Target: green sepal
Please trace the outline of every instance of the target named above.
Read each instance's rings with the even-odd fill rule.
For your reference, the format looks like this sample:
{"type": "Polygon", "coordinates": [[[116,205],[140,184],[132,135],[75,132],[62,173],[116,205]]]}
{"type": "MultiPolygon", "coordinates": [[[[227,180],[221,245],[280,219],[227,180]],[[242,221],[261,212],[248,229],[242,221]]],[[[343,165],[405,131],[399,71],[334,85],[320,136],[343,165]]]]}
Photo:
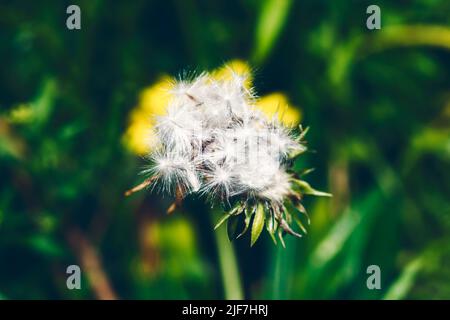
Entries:
{"type": "Polygon", "coordinates": [[[298,188],[301,193],[310,195],[321,196],[332,197],[332,194],[320,191],[317,190],[312,187],[305,181],[297,179],[294,179],[292,180],[298,188]]]}
{"type": "Polygon", "coordinates": [[[241,215],[233,215],[227,222],[227,234],[230,241],[232,241],[236,239],[237,238],[236,236],[238,232],[239,226],[240,225],[242,225],[243,221],[243,216],[241,215]]]}
{"type": "Polygon", "coordinates": [[[260,235],[264,226],[265,218],[265,211],[264,206],[262,203],[258,203],[257,206],[253,221],[251,233],[251,246],[253,246],[255,242],[256,242],[260,235]]]}
{"type": "Polygon", "coordinates": [[[217,223],[214,228],[215,231],[218,228],[233,215],[229,214],[231,213],[225,213],[217,223]]]}
{"type": "Polygon", "coordinates": [[[245,208],[244,213],[245,213],[245,217],[244,222],[245,226],[243,230],[236,238],[237,239],[244,235],[247,230],[248,230],[250,223],[252,215],[255,213],[256,208],[255,207],[251,207],[249,208],[245,208]]]}

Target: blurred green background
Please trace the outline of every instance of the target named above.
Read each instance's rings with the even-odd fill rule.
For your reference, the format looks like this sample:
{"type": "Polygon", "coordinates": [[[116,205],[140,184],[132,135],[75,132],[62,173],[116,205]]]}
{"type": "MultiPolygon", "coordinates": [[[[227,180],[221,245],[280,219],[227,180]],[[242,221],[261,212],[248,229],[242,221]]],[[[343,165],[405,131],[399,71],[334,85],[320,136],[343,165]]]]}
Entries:
{"type": "Polygon", "coordinates": [[[217,299],[234,297],[278,299],[450,299],[450,2],[446,0],[375,1],[381,8],[382,30],[369,31],[366,27],[368,1],[282,0],[199,1],[189,0],[144,1],[4,1],[0,5],[0,299],[98,299],[107,298],[138,299],[217,299]],[[332,199],[305,198],[312,221],[308,235],[302,239],[286,238],[287,248],[275,247],[266,232],[252,249],[246,236],[220,251],[222,230],[215,234],[210,208],[197,199],[187,199],[182,209],[169,216],[165,212],[173,199],[143,191],[125,199],[123,192],[141,181],[137,174],[146,161],[126,149],[122,141],[131,111],[138,103],[140,93],[163,75],[175,76],[184,70],[212,70],[233,59],[246,60],[255,71],[254,84],[258,93],[282,92],[301,112],[303,125],[312,127],[307,140],[312,151],[301,159],[301,166],[317,169],[307,177],[316,188],[333,193],[332,199]],[[66,289],[66,266],[73,264],[82,266],[82,290],[66,289]],[[70,32],[65,26],[69,4],[79,4],[82,14],[82,30],[70,32]],[[381,267],[381,290],[368,290],[366,268],[373,264],[381,267]]]}

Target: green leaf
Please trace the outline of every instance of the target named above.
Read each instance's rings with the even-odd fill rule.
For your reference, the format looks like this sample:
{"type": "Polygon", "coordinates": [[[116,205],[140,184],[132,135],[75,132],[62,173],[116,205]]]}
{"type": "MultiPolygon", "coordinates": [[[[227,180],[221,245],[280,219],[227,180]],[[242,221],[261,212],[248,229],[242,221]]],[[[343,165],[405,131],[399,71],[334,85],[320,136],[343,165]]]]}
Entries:
{"type": "Polygon", "coordinates": [[[332,194],[316,190],[313,188],[305,181],[297,179],[293,179],[294,183],[298,186],[301,193],[306,194],[318,196],[332,197],[332,194]]]}
{"type": "Polygon", "coordinates": [[[255,50],[253,54],[253,58],[256,63],[261,63],[267,57],[274,45],[281,31],[286,19],[291,4],[291,0],[265,0],[262,5],[257,24],[255,44],[255,50]]]}
{"type": "Polygon", "coordinates": [[[411,289],[414,283],[416,277],[423,267],[425,259],[422,255],[415,259],[410,262],[404,269],[399,278],[392,284],[383,298],[385,300],[399,300],[404,298],[411,289]]]}
{"type": "Polygon", "coordinates": [[[58,242],[54,239],[48,237],[44,235],[36,235],[26,240],[26,242],[30,248],[46,256],[60,257],[64,256],[64,250],[58,242]]]}
{"type": "Polygon", "coordinates": [[[258,204],[256,210],[253,222],[251,233],[251,246],[253,246],[255,242],[256,242],[260,235],[264,226],[265,218],[264,205],[262,204],[258,204]]]}
{"type": "Polygon", "coordinates": [[[229,212],[230,215],[234,215],[239,214],[243,209],[244,211],[245,206],[242,202],[238,202],[229,212]]]}
{"type": "Polygon", "coordinates": [[[306,169],[299,173],[298,176],[302,177],[307,175],[311,173],[316,169],[314,168],[308,168],[310,169],[306,169]]]}
{"type": "Polygon", "coordinates": [[[236,238],[240,238],[243,234],[244,235],[246,231],[247,231],[250,224],[250,221],[252,216],[255,212],[255,207],[250,207],[252,208],[245,208],[245,217],[244,222],[245,226],[243,230],[236,238]]]}
{"type": "Polygon", "coordinates": [[[223,223],[231,217],[231,213],[227,213],[229,212],[225,213],[217,223],[214,228],[214,230],[215,230],[220,227],[223,223]]]}
{"type": "Polygon", "coordinates": [[[215,226],[214,229],[215,230],[232,216],[235,215],[239,215],[245,208],[245,207],[244,203],[240,202],[239,202],[228,212],[225,213],[218,222],[215,226]]]}
{"type": "Polygon", "coordinates": [[[276,241],[275,233],[277,229],[278,225],[276,220],[274,216],[272,214],[268,214],[268,216],[266,219],[266,224],[265,222],[266,229],[271,237],[275,245],[277,244],[277,239],[276,241]]]}
{"type": "Polygon", "coordinates": [[[243,224],[243,215],[235,215],[231,216],[227,223],[227,234],[230,241],[231,241],[237,238],[236,236],[238,232],[238,227],[243,224]]]}
{"type": "Polygon", "coordinates": [[[288,156],[290,159],[294,159],[299,156],[303,154],[307,150],[306,146],[300,145],[300,146],[297,150],[291,151],[288,155],[288,156]]]}
{"type": "Polygon", "coordinates": [[[298,202],[298,203],[293,204],[294,209],[305,216],[307,220],[307,224],[310,225],[311,223],[310,218],[306,210],[302,204],[303,203],[298,202]]]}
{"type": "Polygon", "coordinates": [[[306,234],[307,234],[307,230],[304,226],[302,222],[299,217],[298,218],[295,214],[293,217],[296,223],[302,231],[306,234]]]}
{"type": "Polygon", "coordinates": [[[301,132],[297,139],[298,141],[302,141],[303,139],[306,135],[310,129],[310,127],[306,127],[304,130],[301,125],[299,127],[301,132]]]}

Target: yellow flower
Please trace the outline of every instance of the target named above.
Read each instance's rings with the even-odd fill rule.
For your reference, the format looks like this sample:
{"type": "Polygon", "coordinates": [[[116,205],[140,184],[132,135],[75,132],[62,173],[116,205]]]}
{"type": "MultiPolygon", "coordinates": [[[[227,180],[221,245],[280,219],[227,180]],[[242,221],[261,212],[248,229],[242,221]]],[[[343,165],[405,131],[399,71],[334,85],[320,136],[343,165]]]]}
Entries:
{"type": "Polygon", "coordinates": [[[277,113],[278,120],[287,126],[294,126],[299,124],[301,119],[301,113],[298,108],[295,108],[288,105],[288,101],[286,96],[282,93],[276,92],[277,93],[272,93],[262,97],[257,101],[256,105],[268,118],[272,118],[277,113]]]}
{"type": "Polygon", "coordinates": [[[233,73],[238,75],[245,76],[246,78],[244,85],[247,89],[251,89],[253,80],[250,66],[244,61],[235,59],[225,64],[221,67],[217,69],[212,72],[212,76],[217,79],[226,80],[231,80],[233,73]]]}
{"type": "MultiPolygon", "coordinates": [[[[170,89],[173,82],[169,76],[163,76],[151,86],[146,88],[140,93],[138,105],[130,112],[129,125],[123,137],[123,142],[127,149],[133,153],[139,155],[144,155],[148,153],[156,143],[156,138],[153,129],[155,122],[155,117],[165,113],[165,109],[170,100],[170,89]]],[[[281,93],[272,93],[261,98],[257,101],[256,106],[261,109],[268,118],[272,118],[277,113],[280,121],[284,124],[290,126],[294,126],[299,124],[301,119],[301,113],[297,108],[289,106],[287,97],[281,93]]],[[[231,79],[233,73],[247,77],[244,84],[248,90],[252,87],[252,78],[250,66],[244,61],[236,59],[215,70],[211,73],[214,78],[224,80],[231,79]]]]}
{"type": "Polygon", "coordinates": [[[149,87],[143,90],[140,95],[138,107],[142,109],[147,111],[153,115],[161,115],[165,114],[165,109],[170,100],[170,90],[172,86],[172,79],[167,75],[161,77],[156,83],[149,87]]]}
{"type": "Polygon", "coordinates": [[[162,76],[156,83],[142,91],[140,95],[138,105],[130,112],[129,125],[123,137],[123,142],[127,149],[138,155],[144,155],[148,153],[156,142],[155,135],[153,129],[155,117],[165,113],[165,108],[170,99],[170,95],[169,90],[171,86],[170,77],[166,76],[162,76]]]}
{"type": "Polygon", "coordinates": [[[151,144],[153,143],[154,137],[152,130],[152,122],[149,113],[145,111],[138,107],[131,112],[130,119],[130,123],[123,137],[123,142],[126,147],[132,152],[139,155],[143,155],[147,153],[150,149],[151,144]]]}

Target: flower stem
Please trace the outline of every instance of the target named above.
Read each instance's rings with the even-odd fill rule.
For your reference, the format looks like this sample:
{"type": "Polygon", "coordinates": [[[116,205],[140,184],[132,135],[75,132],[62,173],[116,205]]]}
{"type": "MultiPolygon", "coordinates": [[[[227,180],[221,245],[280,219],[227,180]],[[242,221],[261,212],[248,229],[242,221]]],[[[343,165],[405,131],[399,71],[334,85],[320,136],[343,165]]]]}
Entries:
{"type": "Polygon", "coordinates": [[[273,277],[272,286],[271,299],[278,300],[283,300],[289,298],[293,274],[293,265],[295,257],[295,247],[296,243],[290,238],[286,238],[286,249],[279,245],[274,248],[274,252],[273,277]]]}
{"type": "MultiPolygon", "coordinates": [[[[213,231],[215,236],[220,267],[224,291],[225,299],[230,300],[242,300],[244,297],[241,283],[240,276],[233,244],[229,241],[225,227],[221,225],[217,230],[213,231]]],[[[218,216],[217,211],[210,215],[214,218],[218,216]]],[[[213,226],[215,223],[213,220],[213,226]]]]}

